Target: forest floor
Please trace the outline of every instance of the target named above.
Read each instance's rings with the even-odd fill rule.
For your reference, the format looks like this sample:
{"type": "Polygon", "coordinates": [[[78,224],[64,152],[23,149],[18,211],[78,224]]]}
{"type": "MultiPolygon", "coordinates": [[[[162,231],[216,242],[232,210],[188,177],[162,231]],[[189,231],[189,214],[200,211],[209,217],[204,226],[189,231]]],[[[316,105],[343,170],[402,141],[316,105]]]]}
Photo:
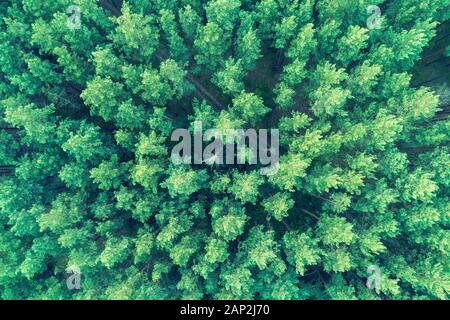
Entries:
{"type": "Polygon", "coordinates": [[[436,115],[435,119],[442,119],[447,118],[450,113],[450,57],[445,55],[445,51],[450,41],[450,22],[447,22],[440,25],[437,29],[437,34],[422,54],[422,58],[416,63],[412,71],[413,76],[412,81],[412,86],[427,86],[440,95],[440,106],[442,110],[436,115]]]}

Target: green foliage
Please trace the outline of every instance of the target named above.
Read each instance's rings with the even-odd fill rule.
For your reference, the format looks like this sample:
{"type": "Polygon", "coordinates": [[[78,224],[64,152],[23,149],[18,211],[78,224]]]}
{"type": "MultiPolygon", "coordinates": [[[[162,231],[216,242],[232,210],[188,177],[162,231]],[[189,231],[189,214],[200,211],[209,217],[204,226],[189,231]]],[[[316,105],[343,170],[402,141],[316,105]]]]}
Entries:
{"type": "Polygon", "coordinates": [[[309,265],[314,265],[320,261],[320,250],[317,243],[317,240],[313,238],[306,233],[293,232],[289,232],[284,235],[283,239],[287,257],[288,257],[288,262],[295,267],[295,271],[301,276],[303,276],[306,270],[309,265]]]}
{"type": "Polygon", "coordinates": [[[352,231],[352,225],[347,222],[345,218],[341,217],[325,216],[324,214],[319,221],[317,227],[317,231],[318,235],[322,242],[326,245],[350,244],[354,237],[354,233],[352,231]]]}
{"type": "Polygon", "coordinates": [[[216,73],[215,82],[222,90],[224,93],[235,94],[239,93],[244,90],[244,85],[242,79],[244,75],[244,72],[241,66],[240,59],[236,63],[232,60],[226,60],[224,69],[216,73]]]}
{"type": "Polygon", "coordinates": [[[169,193],[171,197],[180,196],[188,196],[195,192],[199,190],[206,181],[208,177],[205,171],[200,171],[188,170],[178,167],[173,169],[170,176],[160,185],[164,188],[167,188],[169,193]]]}
{"type": "MultiPolygon", "coordinates": [[[[448,140],[450,129],[445,94],[433,92],[435,80],[422,78],[436,65],[434,59],[447,59],[449,52],[445,24],[449,18],[447,6],[432,0],[374,1],[382,7],[380,30],[368,27],[367,1],[351,0],[263,0],[115,1],[73,0],[81,9],[80,29],[68,27],[70,1],[12,0],[0,2],[0,299],[449,299],[449,267],[450,158],[448,140]],[[236,164],[176,164],[171,162],[172,132],[181,127],[193,133],[194,121],[202,121],[203,129],[217,128],[222,135],[229,129],[280,129],[280,160],[273,175],[261,175],[262,165],[240,161],[236,164]],[[67,289],[67,267],[79,267],[82,275],[81,290],[67,289]],[[365,285],[374,265],[380,270],[379,286],[372,290],[365,285]],[[424,51],[430,45],[441,55],[437,57],[424,51]]],[[[244,157],[252,156],[247,147],[244,157]]]]}
{"type": "Polygon", "coordinates": [[[126,1],[122,8],[122,14],[120,17],[112,19],[115,24],[114,32],[108,37],[118,49],[123,52],[129,57],[136,56],[144,61],[149,59],[157,46],[159,38],[159,34],[154,16],[146,16],[141,13],[134,13],[126,1]]]}
{"type": "Polygon", "coordinates": [[[254,171],[248,174],[247,173],[243,174],[235,172],[233,175],[233,184],[229,190],[236,198],[244,203],[249,202],[255,204],[257,200],[258,196],[258,187],[264,183],[264,179],[256,172],[254,171]]]}
{"type": "Polygon", "coordinates": [[[275,219],[281,221],[285,217],[289,215],[288,211],[293,207],[295,202],[291,199],[289,193],[278,193],[273,196],[263,201],[262,204],[266,211],[270,213],[275,219]]]}
{"type": "MultiPolygon", "coordinates": [[[[244,228],[247,220],[248,219],[244,212],[243,207],[232,206],[229,208],[219,208],[219,210],[226,210],[217,217],[214,213],[213,218],[212,227],[215,234],[221,238],[226,241],[231,241],[236,239],[240,235],[244,232],[244,228]]],[[[212,210],[215,210],[214,206],[212,210]]]]}
{"type": "Polygon", "coordinates": [[[128,256],[130,254],[129,249],[129,240],[125,238],[121,239],[113,238],[108,238],[105,244],[105,247],[101,254],[100,253],[99,259],[104,266],[109,269],[115,265],[125,260],[128,256]]]}

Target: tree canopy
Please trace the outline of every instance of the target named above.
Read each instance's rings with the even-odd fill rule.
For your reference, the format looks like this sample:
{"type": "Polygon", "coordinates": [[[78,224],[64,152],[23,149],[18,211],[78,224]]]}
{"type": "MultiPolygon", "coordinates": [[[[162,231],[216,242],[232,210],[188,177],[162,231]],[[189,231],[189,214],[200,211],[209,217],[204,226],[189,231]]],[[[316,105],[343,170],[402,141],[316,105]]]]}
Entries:
{"type": "Polygon", "coordinates": [[[447,45],[440,57],[449,61],[448,37],[437,32],[449,20],[448,0],[374,0],[184,0],[180,1],[140,0],[3,0],[0,9],[0,299],[448,299],[450,290],[449,255],[450,191],[449,121],[443,106],[443,97],[425,84],[414,82],[415,65],[436,36],[447,45]],[[170,160],[173,128],[192,129],[196,120],[221,132],[236,128],[280,129],[280,160],[277,174],[262,176],[259,164],[175,164],[170,160]],[[66,285],[67,268],[75,265],[81,273],[81,289],[70,290],[66,285]],[[366,285],[370,268],[378,268],[381,276],[375,289],[366,285]],[[374,3],[382,9],[376,29],[368,21],[374,3]]]}

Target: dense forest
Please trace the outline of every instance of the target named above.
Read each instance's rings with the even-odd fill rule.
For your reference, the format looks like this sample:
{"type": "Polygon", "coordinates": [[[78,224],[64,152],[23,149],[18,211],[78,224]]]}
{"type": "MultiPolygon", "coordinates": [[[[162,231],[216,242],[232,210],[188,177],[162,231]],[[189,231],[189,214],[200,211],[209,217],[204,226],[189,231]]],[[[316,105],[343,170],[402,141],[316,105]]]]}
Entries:
{"type": "Polygon", "coordinates": [[[450,191],[450,122],[448,118],[450,59],[450,0],[16,0],[0,1],[0,299],[448,299],[450,291],[450,191]],[[260,164],[173,163],[171,133],[179,127],[192,131],[195,120],[221,132],[238,128],[279,129],[279,167],[274,175],[262,175],[260,164]]]}

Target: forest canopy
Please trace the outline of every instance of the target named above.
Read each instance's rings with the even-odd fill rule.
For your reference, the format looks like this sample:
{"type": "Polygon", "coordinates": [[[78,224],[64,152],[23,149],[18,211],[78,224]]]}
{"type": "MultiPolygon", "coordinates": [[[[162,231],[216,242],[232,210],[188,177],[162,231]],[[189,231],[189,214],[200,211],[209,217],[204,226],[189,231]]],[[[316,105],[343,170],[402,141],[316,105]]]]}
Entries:
{"type": "Polygon", "coordinates": [[[438,41],[445,46],[433,57],[446,62],[448,78],[450,0],[3,0],[0,9],[0,299],[448,299],[450,290],[449,256],[450,174],[448,99],[423,82],[414,81],[424,50],[438,41]],[[171,134],[177,127],[192,130],[195,121],[201,121],[205,129],[278,129],[280,159],[277,174],[261,175],[259,164],[178,164],[171,162],[171,134]],[[80,275],[80,287],[68,287],[68,276],[80,275]]]}

